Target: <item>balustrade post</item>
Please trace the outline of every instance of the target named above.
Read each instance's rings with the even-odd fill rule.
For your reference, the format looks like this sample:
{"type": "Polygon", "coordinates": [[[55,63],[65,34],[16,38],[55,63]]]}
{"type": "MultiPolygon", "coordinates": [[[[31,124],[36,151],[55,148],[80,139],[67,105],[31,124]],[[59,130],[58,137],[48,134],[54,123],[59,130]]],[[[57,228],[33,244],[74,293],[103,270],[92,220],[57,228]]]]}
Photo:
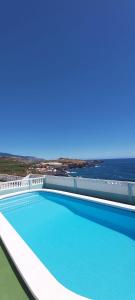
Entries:
{"type": "Polygon", "coordinates": [[[132,183],[128,183],[128,195],[129,203],[132,204],[133,200],[133,194],[132,187],[132,183]]]}
{"type": "Polygon", "coordinates": [[[29,191],[31,188],[31,179],[28,179],[29,183],[29,191]]]}
{"type": "Polygon", "coordinates": [[[46,175],[44,175],[43,182],[43,188],[47,187],[46,186],[46,175]]]}
{"type": "Polygon", "coordinates": [[[77,179],[78,178],[74,177],[74,191],[77,192],[77,179]]]}

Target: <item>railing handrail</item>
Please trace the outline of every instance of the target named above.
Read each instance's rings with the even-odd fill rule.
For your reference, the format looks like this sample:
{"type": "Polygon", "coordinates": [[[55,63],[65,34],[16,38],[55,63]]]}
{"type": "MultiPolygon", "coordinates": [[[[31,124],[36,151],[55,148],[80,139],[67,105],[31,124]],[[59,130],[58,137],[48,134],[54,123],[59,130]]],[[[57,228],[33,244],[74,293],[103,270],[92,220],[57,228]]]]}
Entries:
{"type": "Polygon", "coordinates": [[[108,179],[92,178],[77,176],[68,176],[70,177],[62,176],[48,175],[44,175],[44,177],[58,178],[69,179],[67,178],[72,179],[87,180],[96,181],[103,182],[101,181],[105,182],[109,182],[112,183],[110,182],[123,183],[131,183],[135,184],[135,181],[124,180],[108,179]]]}
{"type": "Polygon", "coordinates": [[[42,175],[44,176],[30,178],[26,178],[15,180],[10,181],[0,182],[0,186],[3,185],[9,185],[15,183],[20,183],[20,182],[22,183],[31,181],[36,180],[44,179],[45,177],[49,177],[53,179],[53,178],[62,179],[68,180],[69,179],[78,180],[76,179],[83,180],[89,180],[95,182],[93,181],[98,182],[100,182],[115,183],[115,184],[120,183],[126,184],[130,183],[131,184],[135,184],[135,182],[131,181],[126,181],[106,179],[101,179],[82,177],[77,176],[77,177],[70,176],[70,177],[63,176],[47,175],[42,175]]]}

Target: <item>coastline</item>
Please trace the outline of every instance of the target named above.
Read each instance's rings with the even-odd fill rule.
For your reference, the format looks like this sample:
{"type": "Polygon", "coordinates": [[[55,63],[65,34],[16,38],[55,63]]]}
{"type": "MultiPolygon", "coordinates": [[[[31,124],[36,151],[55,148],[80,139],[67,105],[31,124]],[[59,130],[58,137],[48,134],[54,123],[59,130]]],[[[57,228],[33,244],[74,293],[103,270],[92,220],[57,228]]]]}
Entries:
{"type": "Polygon", "coordinates": [[[94,167],[78,168],[74,168],[70,170],[71,175],[69,176],[78,177],[89,178],[98,179],[127,181],[135,182],[135,158],[131,158],[127,159],[108,159],[104,160],[102,164],[98,164],[100,165],[94,167]]]}
{"type": "Polygon", "coordinates": [[[61,159],[58,161],[62,161],[62,165],[56,168],[55,171],[56,169],[55,175],[58,176],[70,176],[70,174],[75,174],[76,172],[75,173],[74,169],[78,169],[91,168],[100,166],[103,162],[103,160],[86,160],[70,159],[61,159]]]}

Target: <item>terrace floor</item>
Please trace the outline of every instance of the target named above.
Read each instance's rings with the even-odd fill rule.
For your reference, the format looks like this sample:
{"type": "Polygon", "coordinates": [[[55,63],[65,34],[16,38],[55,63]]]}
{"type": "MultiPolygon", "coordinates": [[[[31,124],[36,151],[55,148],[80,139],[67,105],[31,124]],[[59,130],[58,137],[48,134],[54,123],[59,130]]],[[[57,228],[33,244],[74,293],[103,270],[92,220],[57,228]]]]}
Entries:
{"type": "Polygon", "coordinates": [[[30,299],[32,300],[34,299],[31,295],[21,278],[12,262],[7,253],[3,245],[0,240],[0,299],[3,300],[26,300],[30,299]]]}

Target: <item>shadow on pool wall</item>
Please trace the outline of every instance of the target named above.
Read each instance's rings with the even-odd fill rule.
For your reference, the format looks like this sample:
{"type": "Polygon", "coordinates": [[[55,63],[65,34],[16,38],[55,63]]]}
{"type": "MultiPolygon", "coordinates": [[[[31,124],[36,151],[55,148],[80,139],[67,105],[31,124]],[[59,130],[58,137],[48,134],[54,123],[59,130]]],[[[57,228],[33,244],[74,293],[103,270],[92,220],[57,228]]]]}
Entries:
{"type": "Polygon", "coordinates": [[[43,193],[44,192],[39,192],[43,197],[62,205],[66,207],[72,211],[74,213],[82,217],[84,217],[99,224],[107,227],[114,230],[126,235],[131,238],[135,240],[135,212],[129,211],[125,209],[118,208],[111,206],[106,205],[92,202],[85,200],[81,200],[78,198],[76,198],[69,196],[62,195],[54,193],[47,192],[43,193]]]}

